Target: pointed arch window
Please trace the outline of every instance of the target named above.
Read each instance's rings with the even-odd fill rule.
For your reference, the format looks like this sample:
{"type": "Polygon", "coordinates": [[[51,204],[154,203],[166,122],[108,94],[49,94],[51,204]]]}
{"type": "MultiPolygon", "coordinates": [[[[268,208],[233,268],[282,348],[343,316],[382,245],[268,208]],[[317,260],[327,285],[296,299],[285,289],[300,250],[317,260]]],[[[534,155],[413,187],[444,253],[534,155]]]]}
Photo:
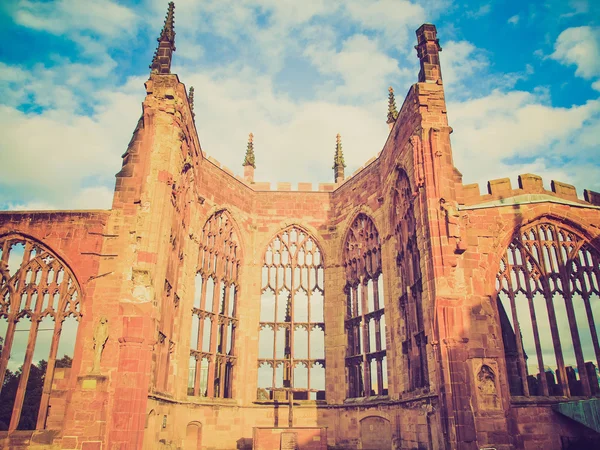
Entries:
{"type": "Polygon", "coordinates": [[[597,250],[576,232],[565,226],[546,221],[541,221],[521,228],[509,246],[500,263],[500,269],[497,275],[497,301],[504,345],[510,391],[512,395],[539,396],[586,396],[599,394],[598,367],[600,360],[600,348],[598,340],[600,321],[600,256],[597,250]]]}
{"type": "Polygon", "coordinates": [[[347,302],[345,326],[348,340],[346,360],[348,387],[348,398],[388,395],[386,345],[386,333],[384,307],[383,279],[381,257],[381,241],[377,230],[372,220],[366,215],[361,213],[355,219],[347,235],[344,245],[344,265],[346,273],[345,291],[347,302]]]}
{"type": "Polygon", "coordinates": [[[399,170],[395,188],[393,192],[392,223],[396,240],[396,265],[398,273],[398,282],[400,289],[400,309],[403,321],[403,335],[402,350],[406,366],[407,386],[408,390],[425,387],[429,385],[426,349],[427,339],[425,332],[422,299],[422,280],[420,262],[420,255],[417,244],[416,222],[413,203],[414,198],[408,177],[403,170],[399,170]]]}
{"type": "Polygon", "coordinates": [[[258,372],[258,400],[282,400],[288,397],[285,389],[293,388],[295,400],[325,400],[324,302],[324,275],[322,254],[315,240],[301,228],[293,226],[278,233],[269,244],[265,253],[262,275],[258,372]]]}
{"type": "Polygon", "coordinates": [[[237,325],[237,297],[239,290],[238,272],[242,262],[240,242],[231,217],[227,211],[219,211],[209,218],[202,231],[202,242],[199,254],[198,268],[195,281],[195,291],[192,315],[192,329],[188,386],[188,395],[208,397],[232,398],[232,389],[233,371],[237,358],[235,354],[235,333],[237,325]]]}
{"type": "Polygon", "coordinates": [[[1,411],[0,424],[10,430],[21,429],[44,429],[48,420],[50,396],[56,371],[70,369],[80,315],[81,290],[73,273],[55,253],[40,243],[19,235],[0,236],[0,404],[4,406],[1,411]]]}

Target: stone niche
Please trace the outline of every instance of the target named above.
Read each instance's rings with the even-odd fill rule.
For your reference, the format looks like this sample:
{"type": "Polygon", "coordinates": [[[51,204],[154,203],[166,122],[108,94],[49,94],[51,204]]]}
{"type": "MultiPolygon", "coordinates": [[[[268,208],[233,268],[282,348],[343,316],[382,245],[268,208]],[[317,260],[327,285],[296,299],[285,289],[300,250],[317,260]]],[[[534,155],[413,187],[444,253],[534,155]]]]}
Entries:
{"type": "Polygon", "coordinates": [[[495,360],[484,358],[477,358],[472,361],[472,369],[473,383],[478,409],[481,411],[496,411],[502,408],[501,398],[499,390],[498,375],[498,366],[495,360]]]}

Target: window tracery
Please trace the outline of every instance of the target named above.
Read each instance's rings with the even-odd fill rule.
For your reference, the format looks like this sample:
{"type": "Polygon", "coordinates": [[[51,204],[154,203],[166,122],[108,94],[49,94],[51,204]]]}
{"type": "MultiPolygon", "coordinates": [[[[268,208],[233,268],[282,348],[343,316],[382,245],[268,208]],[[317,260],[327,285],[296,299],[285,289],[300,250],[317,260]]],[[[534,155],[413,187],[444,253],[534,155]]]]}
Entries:
{"type": "Polygon", "coordinates": [[[237,325],[237,297],[239,290],[238,270],[242,262],[240,242],[231,217],[227,211],[220,211],[211,216],[203,228],[196,280],[193,310],[188,395],[211,397],[232,398],[233,369],[237,359],[235,352],[235,333],[237,325]]]}
{"type": "Polygon", "coordinates": [[[522,228],[512,241],[501,261],[496,284],[499,315],[502,331],[510,391],[512,395],[539,396],[557,395],[562,396],[588,396],[599,393],[598,368],[600,361],[600,347],[598,341],[600,314],[600,258],[598,253],[586,240],[565,226],[545,221],[541,221],[522,228]]]}
{"type": "Polygon", "coordinates": [[[269,244],[265,253],[262,273],[258,373],[258,399],[282,400],[288,397],[282,388],[293,388],[295,399],[325,400],[324,311],[324,275],[322,254],[314,239],[299,227],[293,226],[278,233],[269,244]]]}
{"type": "Polygon", "coordinates": [[[349,230],[344,246],[344,265],[346,272],[345,292],[347,297],[347,305],[345,325],[348,340],[346,362],[348,381],[348,398],[388,395],[386,347],[386,334],[384,306],[382,264],[381,263],[381,244],[378,232],[372,220],[366,215],[361,213],[357,216],[349,230]]]}
{"type": "Polygon", "coordinates": [[[71,366],[76,333],[81,314],[80,308],[81,290],[73,273],[57,255],[41,244],[19,235],[0,236],[0,404],[5,406],[0,420],[9,430],[22,429],[45,429],[55,368],[71,366]]]}
{"type": "Polygon", "coordinates": [[[428,386],[429,384],[426,348],[427,340],[424,329],[424,323],[422,299],[422,280],[420,264],[420,255],[417,245],[416,221],[414,212],[413,197],[409,179],[404,171],[399,171],[393,194],[392,220],[396,241],[396,262],[400,292],[400,307],[403,320],[403,335],[402,349],[405,359],[407,369],[409,390],[428,386]]]}

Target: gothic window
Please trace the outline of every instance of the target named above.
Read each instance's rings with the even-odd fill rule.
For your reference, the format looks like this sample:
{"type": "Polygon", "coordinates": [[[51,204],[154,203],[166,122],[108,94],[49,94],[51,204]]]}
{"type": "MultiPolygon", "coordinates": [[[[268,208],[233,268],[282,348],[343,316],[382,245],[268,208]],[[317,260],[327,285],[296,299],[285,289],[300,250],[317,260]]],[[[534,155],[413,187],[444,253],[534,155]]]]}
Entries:
{"type": "Polygon", "coordinates": [[[262,273],[258,373],[258,398],[266,400],[282,400],[288,397],[286,389],[293,388],[294,398],[300,400],[325,400],[324,305],[323,263],[321,252],[314,239],[299,227],[293,226],[278,233],[269,244],[265,253],[262,273]]]}
{"type": "Polygon", "coordinates": [[[0,430],[30,429],[45,429],[49,411],[50,392],[54,392],[54,376],[57,370],[68,371],[71,364],[78,323],[81,316],[80,308],[81,290],[71,270],[51,251],[39,243],[18,235],[0,236],[0,430]]]}
{"type": "Polygon", "coordinates": [[[598,372],[600,353],[598,338],[600,319],[600,256],[594,248],[575,232],[565,226],[542,221],[522,228],[512,241],[501,261],[497,281],[499,318],[501,323],[510,391],[512,395],[539,396],[587,396],[599,393],[598,372]]]}
{"type": "Polygon", "coordinates": [[[232,217],[225,211],[220,211],[211,216],[204,226],[197,270],[193,310],[188,395],[210,397],[231,398],[233,369],[236,361],[234,341],[237,322],[237,297],[239,290],[238,272],[242,261],[239,237],[233,225],[232,217]]]}
{"type": "Polygon", "coordinates": [[[346,360],[348,383],[348,398],[384,395],[388,394],[386,347],[386,334],[384,306],[383,280],[381,258],[381,243],[377,229],[369,217],[361,213],[354,221],[348,233],[344,246],[344,265],[346,272],[346,281],[345,290],[347,301],[345,326],[348,340],[346,360]]]}
{"type": "Polygon", "coordinates": [[[427,340],[424,330],[424,323],[422,301],[422,281],[420,265],[420,256],[417,243],[416,223],[413,204],[414,198],[411,191],[410,182],[404,171],[399,171],[397,180],[393,195],[392,220],[396,241],[396,262],[400,292],[400,309],[403,321],[403,336],[402,349],[405,359],[407,370],[409,390],[429,386],[427,363],[426,346],[427,340]]]}

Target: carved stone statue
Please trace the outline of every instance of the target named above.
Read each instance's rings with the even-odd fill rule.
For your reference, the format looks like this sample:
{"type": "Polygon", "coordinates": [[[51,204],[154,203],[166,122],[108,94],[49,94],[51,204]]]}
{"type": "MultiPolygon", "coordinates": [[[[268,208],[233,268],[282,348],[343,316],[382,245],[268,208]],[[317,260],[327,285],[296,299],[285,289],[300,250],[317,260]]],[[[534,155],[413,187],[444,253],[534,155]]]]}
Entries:
{"type": "Polygon", "coordinates": [[[102,353],[109,336],[108,331],[108,320],[106,317],[102,317],[98,322],[94,330],[93,340],[94,344],[94,358],[91,373],[99,373],[100,369],[100,365],[102,353]]]}
{"type": "Polygon", "coordinates": [[[454,253],[461,254],[466,250],[466,246],[462,236],[463,220],[458,209],[458,204],[453,201],[448,201],[442,198],[440,202],[441,207],[445,212],[448,234],[449,240],[453,242],[455,246],[454,253]]]}
{"type": "Polygon", "coordinates": [[[494,409],[498,408],[498,396],[496,388],[494,371],[488,365],[483,365],[480,370],[477,376],[478,387],[482,409],[494,409]]]}

